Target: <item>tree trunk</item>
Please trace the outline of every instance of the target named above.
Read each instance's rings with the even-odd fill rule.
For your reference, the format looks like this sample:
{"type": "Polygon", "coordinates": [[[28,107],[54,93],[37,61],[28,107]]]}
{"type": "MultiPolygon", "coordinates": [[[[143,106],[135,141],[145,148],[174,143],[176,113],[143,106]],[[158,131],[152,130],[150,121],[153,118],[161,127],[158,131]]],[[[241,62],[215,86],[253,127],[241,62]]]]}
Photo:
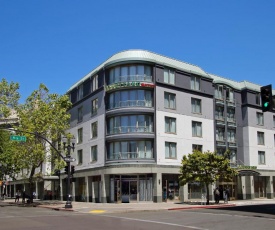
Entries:
{"type": "Polygon", "coordinates": [[[33,203],[33,197],[34,187],[34,183],[33,178],[36,167],[33,166],[31,170],[31,172],[29,176],[29,190],[30,194],[28,194],[29,196],[30,203],[33,203]]]}
{"type": "Polygon", "coordinates": [[[206,205],[209,205],[209,187],[207,183],[205,183],[206,187],[207,196],[206,194],[207,200],[206,205]]]}

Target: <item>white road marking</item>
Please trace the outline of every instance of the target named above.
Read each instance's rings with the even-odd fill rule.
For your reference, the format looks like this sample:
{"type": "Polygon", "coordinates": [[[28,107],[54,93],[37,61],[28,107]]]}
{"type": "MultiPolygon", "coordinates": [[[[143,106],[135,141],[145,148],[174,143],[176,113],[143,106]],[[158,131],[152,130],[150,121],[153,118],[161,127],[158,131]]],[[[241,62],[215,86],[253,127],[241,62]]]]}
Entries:
{"type": "Polygon", "coordinates": [[[135,221],[137,221],[151,223],[161,224],[166,225],[175,226],[188,228],[192,229],[205,230],[209,230],[205,228],[203,228],[192,226],[177,224],[164,222],[156,221],[149,220],[145,220],[133,218],[121,217],[106,215],[100,215],[103,216],[114,218],[123,219],[135,221]]]}

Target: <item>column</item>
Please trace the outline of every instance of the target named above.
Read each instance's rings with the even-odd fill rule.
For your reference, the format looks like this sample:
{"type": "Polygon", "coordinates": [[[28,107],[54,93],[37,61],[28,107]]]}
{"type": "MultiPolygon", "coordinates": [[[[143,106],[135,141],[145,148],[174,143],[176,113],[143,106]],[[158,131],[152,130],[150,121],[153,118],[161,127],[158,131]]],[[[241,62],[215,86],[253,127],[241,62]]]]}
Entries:
{"type": "Polygon", "coordinates": [[[272,199],[274,198],[273,191],[274,193],[273,188],[273,182],[272,178],[274,177],[271,176],[267,176],[266,183],[267,183],[266,186],[267,192],[266,190],[266,195],[268,199],[272,199]]]}
{"type": "Polygon", "coordinates": [[[101,199],[101,203],[107,203],[109,199],[110,187],[109,175],[101,174],[101,195],[100,193],[101,199]]]}
{"type": "Polygon", "coordinates": [[[85,197],[87,203],[88,201],[89,203],[89,181],[88,176],[85,176],[85,186],[86,184],[85,188],[86,192],[85,190],[86,198],[85,197]]]}
{"type": "Polygon", "coordinates": [[[161,202],[162,202],[162,174],[160,173],[155,173],[157,174],[153,174],[153,201],[158,203],[161,202]]]}

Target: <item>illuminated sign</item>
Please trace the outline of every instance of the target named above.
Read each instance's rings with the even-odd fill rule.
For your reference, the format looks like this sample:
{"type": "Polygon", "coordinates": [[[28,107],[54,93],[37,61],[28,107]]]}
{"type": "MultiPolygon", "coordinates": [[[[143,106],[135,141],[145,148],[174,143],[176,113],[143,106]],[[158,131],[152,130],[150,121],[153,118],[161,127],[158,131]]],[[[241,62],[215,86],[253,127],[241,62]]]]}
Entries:
{"type": "Polygon", "coordinates": [[[105,86],[105,90],[107,91],[120,88],[127,87],[144,87],[153,88],[155,85],[151,83],[141,82],[137,82],[133,81],[131,82],[123,82],[117,83],[110,85],[105,86]]]}

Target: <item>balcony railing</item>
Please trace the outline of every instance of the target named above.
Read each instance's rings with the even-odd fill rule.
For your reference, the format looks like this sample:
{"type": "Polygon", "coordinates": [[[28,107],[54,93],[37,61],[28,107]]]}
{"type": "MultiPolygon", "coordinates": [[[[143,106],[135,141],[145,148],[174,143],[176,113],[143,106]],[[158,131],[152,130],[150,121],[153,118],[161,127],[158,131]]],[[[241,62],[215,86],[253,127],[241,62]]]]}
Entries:
{"type": "Polygon", "coordinates": [[[153,127],[149,126],[137,126],[139,127],[133,126],[121,126],[119,127],[115,127],[113,128],[108,131],[107,135],[111,135],[127,133],[153,133],[153,127]]]}
{"type": "Polygon", "coordinates": [[[231,148],[237,148],[237,144],[236,140],[228,140],[228,147],[231,148]]]}
{"type": "Polygon", "coordinates": [[[234,99],[228,99],[226,100],[227,102],[227,106],[232,107],[236,107],[236,100],[234,99]]]}
{"type": "Polygon", "coordinates": [[[216,145],[219,146],[226,146],[226,140],[223,138],[217,138],[216,141],[216,145]]]}
{"type": "Polygon", "coordinates": [[[115,103],[111,103],[107,105],[107,109],[113,109],[127,107],[153,107],[153,103],[152,101],[144,100],[129,100],[125,101],[120,101],[115,103]]]}
{"type": "Polygon", "coordinates": [[[225,117],[223,116],[215,116],[216,121],[217,125],[225,125],[225,117]]]}
{"type": "Polygon", "coordinates": [[[153,159],[153,155],[152,152],[123,152],[119,152],[117,153],[113,153],[106,159],[109,160],[124,160],[141,159],[153,159]]]}
{"type": "Polygon", "coordinates": [[[215,100],[216,104],[224,105],[224,98],[219,97],[215,97],[215,100]]]}
{"type": "Polygon", "coordinates": [[[141,81],[148,82],[153,82],[152,80],[152,76],[142,75],[127,75],[125,76],[116,77],[114,80],[115,81],[113,81],[108,84],[113,84],[122,82],[131,81],[138,81],[143,82],[141,81]]]}

